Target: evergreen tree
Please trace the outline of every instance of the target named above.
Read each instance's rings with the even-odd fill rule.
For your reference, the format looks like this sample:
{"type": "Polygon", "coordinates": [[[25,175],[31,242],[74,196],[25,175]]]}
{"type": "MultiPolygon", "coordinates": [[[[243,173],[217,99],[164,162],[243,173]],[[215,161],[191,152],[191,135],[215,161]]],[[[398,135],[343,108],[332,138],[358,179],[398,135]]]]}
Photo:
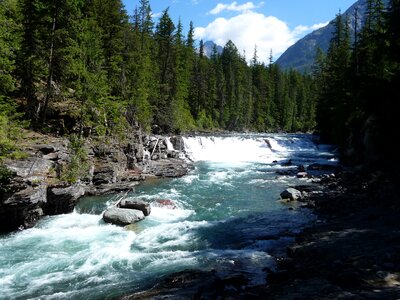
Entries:
{"type": "Polygon", "coordinates": [[[151,17],[152,13],[149,1],[141,0],[139,9],[136,9],[133,32],[133,55],[129,64],[132,70],[130,79],[132,94],[130,102],[134,109],[134,117],[139,123],[145,131],[150,131],[152,123],[153,113],[151,105],[152,99],[157,99],[158,95],[157,88],[158,83],[157,72],[157,66],[154,57],[154,46],[153,27],[154,25],[151,17]]]}
{"type": "Polygon", "coordinates": [[[7,0],[0,2],[0,74],[0,99],[16,89],[16,80],[14,72],[16,67],[16,55],[20,45],[20,26],[16,0],[7,0]]]}
{"type": "Polygon", "coordinates": [[[175,70],[174,51],[174,46],[173,48],[175,26],[169,15],[168,9],[165,9],[156,27],[155,38],[157,49],[156,57],[159,71],[159,92],[158,99],[154,99],[153,105],[155,112],[155,123],[165,132],[170,132],[174,127],[171,119],[172,113],[172,109],[171,105],[173,97],[174,75],[175,70]]]}
{"type": "Polygon", "coordinates": [[[87,10],[90,17],[94,18],[102,31],[102,35],[100,36],[104,53],[105,61],[104,65],[107,71],[107,75],[113,96],[122,97],[126,82],[124,79],[124,64],[125,66],[124,55],[125,42],[124,35],[129,26],[128,21],[128,17],[121,0],[111,0],[107,1],[99,0],[93,0],[88,3],[87,10]]]}
{"type": "Polygon", "coordinates": [[[33,124],[61,125],[63,133],[79,128],[80,134],[91,132],[100,136],[125,132],[128,123],[135,128],[138,124],[146,131],[159,126],[162,132],[177,132],[195,129],[206,130],[217,128],[232,130],[273,130],[280,128],[287,130],[299,130],[312,127],[314,113],[312,97],[308,96],[312,88],[311,80],[293,72],[285,74],[272,63],[272,53],[268,67],[259,62],[256,51],[250,66],[231,40],[226,44],[220,56],[215,45],[210,58],[206,56],[203,40],[199,44],[199,49],[195,49],[194,26],[191,22],[186,39],[180,20],[176,28],[169,15],[168,8],[164,11],[154,31],[151,8],[148,0],[141,0],[130,20],[120,0],[61,0],[5,0],[0,3],[0,67],[0,93],[2,97],[17,95],[26,99],[27,105],[20,108],[33,120],[33,124]]]}
{"type": "Polygon", "coordinates": [[[327,55],[318,75],[320,77],[318,81],[321,85],[319,97],[318,110],[319,126],[323,137],[337,144],[344,144],[346,137],[346,128],[349,117],[349,94],[350,90],[348,84],[348,71],[350,64],[351,54],[349,33],[347,20],[343,20],[342,15],[338,14],[335,20],[335,29],[327,55]],[[334,129],[331,124],[337,122],[337,125],[334,129]]]}
{"type": "Polygon", "coordinates": [[[174,132],[179,132],[194,128],[194,121],[191,114],[187,100],[189,93],[189,85],[191,65],[190,49],[188,49],[183,37],[183,27],[181,21],[179,20],[174,38],[175,72],[174,71],[175,79],[174,77],[173,96],[171,105],[172,107],[172,128],[174,132]]]}
{"type": "Polygon", "coordinates": [[[64,75],[69,85],[73,90],[73,95],[79,103],[79,113],[78,117],[80,130],[81,133],[85,126],[90,126],[95,128],[99,126],[103,128],[99,130],[104,132],[105,121],[100,110],[104,105],[103,100],[109,95],[110,89],[107,78],[107,72],[103,69],[105,59],[101,41],[98,37],[101,36],[102,30],[98,25],[96,20],[92,17],[86,18],[82,17],[75,20],[73,25],[75,32],[74,42],[68,50],[68,56],[66,57],[68,65],[64,75]]]}

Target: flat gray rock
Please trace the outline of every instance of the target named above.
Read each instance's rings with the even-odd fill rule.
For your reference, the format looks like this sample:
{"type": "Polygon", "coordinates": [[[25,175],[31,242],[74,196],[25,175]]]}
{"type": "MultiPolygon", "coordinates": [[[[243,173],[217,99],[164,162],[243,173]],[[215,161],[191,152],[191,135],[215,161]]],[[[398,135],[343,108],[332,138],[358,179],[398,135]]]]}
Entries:
{"type": "Polygon", "coordinates": [[[106,223],[110,223],[112,224],[125,226],[126,225],[132,224],[144,219],[145,217],[142,211],[134,209],[128,209],[113,207],[106,210],[103,215],[103,219],[106,223]]]}

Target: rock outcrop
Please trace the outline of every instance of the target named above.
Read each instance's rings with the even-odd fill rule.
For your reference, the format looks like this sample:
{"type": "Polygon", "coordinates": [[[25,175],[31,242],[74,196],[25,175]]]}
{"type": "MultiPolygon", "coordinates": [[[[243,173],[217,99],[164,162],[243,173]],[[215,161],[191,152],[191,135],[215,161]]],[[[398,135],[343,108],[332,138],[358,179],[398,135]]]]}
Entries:
{"type": "Polygon", "coordinates": [[[78,199],[85,194],[85,187],[80,184],[75,184],[70,186],[62,186],[48,187],[47,192],[47,203],[45,209],[47,210],[45,211],[47,215],[54,215],[72,212],[78,199]]]}
{"type": "Polygon", "coordinates": [[[12,173],[9,184],[6,189],[0,192],[0,231],[9,231],[33,227],[41,217],[46,214],[48,202],[47,191],[52,179],[56,177],[61,165],[66,164],[69,158],[67,151],[67,140],[48,136],[44,140],[42,135],[36,135],[30,138],[36,141],[26,145],[21,146],[26,154],[26,158],[18,160],[13,160],[7,159],[2,162],[12,173]]]}
{"type": "MultiPolygon", "coordinates": [[[[69,141],[64,138],[48,136],[37,133],[28,133],[31,135],[21,147],[27,158],[19,160],[4,160],[3,164],[12,174],[6,189],[0,189],[0,231],[9,231],[33,227],[42,216],[68,213],[72,212],[77,201],[84,195],[98,195],[133,191],[135,185],[144,180],[147,176],[156,177],[179,177],[185,175],[193,168],[192,164],[185,160],[183,138],[179,137],[171,137],[171,142],[162,136],[148,136],[137,133],[133,134],[129,142],[123,145],[116,141],[107,143],[99,141],[88,139],[83,147],[87,155],[86,166],[82,166],[83,173],[75,184],[70,184],[62,180],[65,172],[68,168],[74,155],[69,146],[69,141]]],[[[145,215],[150,213],[150,207],[143,206],[139,210],[145,215]]]]}
{"type": "Polygon", "coordinates": [[[146,175],[160,177],[180,177],[187,174],[191,170],[193,169],[193,165],[183,160],[177,159],[164,159],[160,160],[154,161],[149,161],[144,167],[143,171],[146,175]]]}

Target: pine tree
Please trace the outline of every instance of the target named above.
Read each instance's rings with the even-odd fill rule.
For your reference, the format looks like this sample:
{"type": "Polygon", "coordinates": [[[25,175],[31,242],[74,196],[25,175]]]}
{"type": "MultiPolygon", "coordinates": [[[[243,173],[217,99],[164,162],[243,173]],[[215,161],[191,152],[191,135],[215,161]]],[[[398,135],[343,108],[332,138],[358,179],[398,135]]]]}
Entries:
{"type": "Polygon", "coordinates": [[[350,40],[347,20],[343,20],[342,15],[338,14],[335,20],[335,30],[325,60],[320,68],[319,78],[318,80],[321,85],[318,108],[319,126],[323,137],[335,143],[344,144],[346,137],[346,125],[349,119],[349,94],[350,90],[348,84],[348,71],[350,64],[351,53],[350,48],[350,40]],[[338,122],[334,129],[331,124],[338,122]]]}
{"type": "Polygon", "coordinates": [[[131,59],[128,63],[131,70],[131,75],[129,79],[131,86],[130,106],[132,106],[133,110],[134,119],[137,120],[143,129],[148,132],[151,128],[153,116],[153,110],[151,106],[152,99],[158,99],[158,90],[157,65],[155,60],[153,29],[154,25],[151,17],[152,13],[149,1],[144,0],[140,2],[140,7],[135,10],[133,33],[133,51],[131,59]]]}
{"type": "Polygon", "coordinates": [[[194,127],[194,121],[190,112],[188,103],[186,102],[189,94],[189,85],[191,65],[190,63],[189,52],[183,37],[183,27],[181,21],[179,20],[174,38],[175,71],[174,74],[173,99],[171,104],[172,108],[172,130],[175,132],[185,131],[194,127]]]}
{"type": "Polygon", "coordinates": [[[17,52],[20,46],[20,39],[21,29],[18,21],[17,0],[6,0],[0,3],[0,74],[0,99],[16,89],[16,80],[14,72],[16,67],[16,58],[17,52]]]}
{"type": "Polygon", "coordinates": [[[74,43],[70,46],[66,57],[67,65],[64,76],[70,87],[73,91],[73,95],[79,103],[79,115],[76,116],[79,123],[80,133],[87,126],[95,128],[98,133],[104,132],[105,122],[101,110],[104,105],[103,100],[109,95],[110,89],[107,78],[107,74],[103,67],[105,62],[104,54],[101,40],[98,38],[102,32],[95,19],[91,17],[86,18],[82,17],[76,19],[73,23],[73,27],[75,32],[74,43]],[[101,127],[100,131],[98,126],[101,127]]]}
{"type": "Polygon", "coordinates": [[[123,95],[124,85],[126,83],[123,76],[124,72],[124,54],[125,43],[124,34],[129,26],[128,21],[128,17],[121,0],[111,0],[107,1],[99,0],[94,0],[87,3],[87,10],[90,17],[95,19],[102,32],[101,38],[105,61],[104,66],[107,71],[107,76],[110,82],[111,92],[113,96],[120,97],[123,95]]]}
{"type": "Polygon", "coordinates": [[[169,15],[168,9],[165,9],[156,27],[155,38],[157,50],[156,58],[157,60],[159,72],[159,92],[158,99],[154,99],[153,105],[155,109],[155,123],[165,132],[171,132],[173,126],[171,118],[172,114],[172,109],[171,105],[173,97],[174,74],[175,70],[174,52],[174,46],[173,48],[175,26],[169,15]]]}

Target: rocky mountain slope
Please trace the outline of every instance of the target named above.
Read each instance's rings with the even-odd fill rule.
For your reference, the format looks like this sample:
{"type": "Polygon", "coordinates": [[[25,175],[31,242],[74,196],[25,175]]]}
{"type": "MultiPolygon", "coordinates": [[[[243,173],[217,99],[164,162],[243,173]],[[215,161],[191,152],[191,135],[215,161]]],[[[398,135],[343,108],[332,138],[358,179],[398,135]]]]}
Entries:
{"type": "MultiPolygon", "coordinates": [[[[307,73],[312,71],[312,67],[314,63],[317,49],[319,48],[326,52],[334,30],[334,25],[333,20],[326,26],[314,31],[303,38],[287,49],[279,58],[276,62],[282,69],[295,69],[301,72],[307,73]]],[[[367,9],[367,0],[359,0],[348,9],[343,15],[347,18],[349,26],[351,38],[354,40],[355,31],[361,29],[365,21],[367,9]]],[[[388,4],[388,0],[383,1],[388,4]]]]}

